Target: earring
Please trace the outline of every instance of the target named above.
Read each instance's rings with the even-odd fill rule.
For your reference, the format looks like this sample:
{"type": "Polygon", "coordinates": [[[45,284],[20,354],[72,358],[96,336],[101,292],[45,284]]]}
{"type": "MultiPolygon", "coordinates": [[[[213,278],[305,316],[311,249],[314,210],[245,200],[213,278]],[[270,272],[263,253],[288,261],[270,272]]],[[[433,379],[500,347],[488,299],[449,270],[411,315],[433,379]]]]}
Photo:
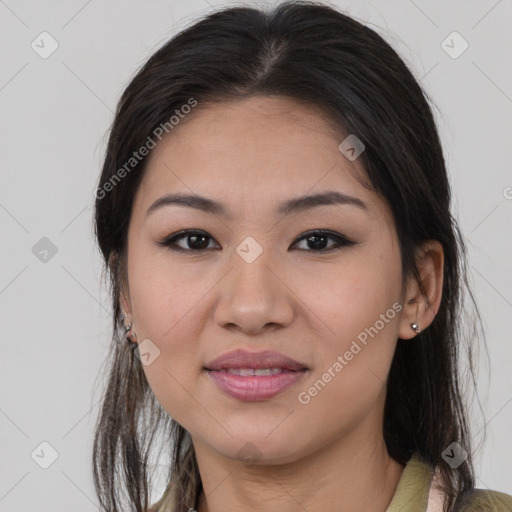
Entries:
{"type": "Polygon", "coordinates": [[[125,326],[125,337],[131,342],[135,343],[137,338],[136,334],[132,329],[132,322],[130,319],[130,323],[126,325],[125,326]],[[134,339],[132,340],[129,335],[130,331],[134,339]]]}
{"type": "Polygon", "coordinates": [[[413,323],[412,322],[411,327],[415,332],[417,334],[421,332],[419,328],[419,325],[417,323],[413,323]]]}

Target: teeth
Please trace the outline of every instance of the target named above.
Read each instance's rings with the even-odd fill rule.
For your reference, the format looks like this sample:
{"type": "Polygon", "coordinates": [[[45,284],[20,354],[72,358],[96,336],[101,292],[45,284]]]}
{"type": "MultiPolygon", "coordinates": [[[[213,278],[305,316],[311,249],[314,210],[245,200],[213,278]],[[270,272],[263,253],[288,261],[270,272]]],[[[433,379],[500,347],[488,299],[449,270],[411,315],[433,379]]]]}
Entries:
{"type": "Polygon", "coordinates": [[[282,373],[282,368],[266,368],[262,369],[242,368],[228,368],[226,372],[233,375],[246,376],[265,376],[278,374],[282,373]]]}

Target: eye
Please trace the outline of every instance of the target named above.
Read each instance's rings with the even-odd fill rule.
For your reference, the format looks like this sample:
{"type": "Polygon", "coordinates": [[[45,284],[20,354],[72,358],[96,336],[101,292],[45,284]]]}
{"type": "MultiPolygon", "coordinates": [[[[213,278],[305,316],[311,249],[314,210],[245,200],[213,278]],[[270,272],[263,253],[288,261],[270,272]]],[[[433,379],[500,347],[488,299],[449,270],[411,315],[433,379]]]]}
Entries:
{"type": "Polygon", "coordinates": [[[315,249],[313,252],[328,252],[342,248],[345,246],[355,245],[355,243],[339,233],[327,231],[310,231],[305,234],[295,242],[295,244],[299,242],[306,241],[307,244],[315,249]],[[330,239],[336,242],[333,247],[325,248],[325,244],[330,239]]]}
{"type": "Polygon", "coordinates": [[[208,239],[213,240],[208,234],[202,231],[192,230],[185,230],[172,235],[157,243],[162,246],[167,247],[176,252],[201,252],[202,249],[208,248],[208,239]],[[188,248],[177,245],[177,241],[180,241],[185,238],[185,243],[188,248]]]}
{"type": "MultiPolygon", "coordinates": [[[[208,240],[215,240],[204,231],[194,230],[184,230],[165,238],[164,240],[157,242],[159,246],[167,247],[172,250],[178,252],[201,252],[209,246],[208,240]],[[184,246],[177,243],[183,241],[184,246]]],[[[293,245],[303,241],[307,243],[309,248],[315,250],[300,249],[309,252],[328,252],[348,246],[357,244],[339,233],[322,230],[324,231],[309,231],[296,240],[293,245]],[[334,247],[326,248],[325,244],[330,239],[335,241],[334,247]]]]}

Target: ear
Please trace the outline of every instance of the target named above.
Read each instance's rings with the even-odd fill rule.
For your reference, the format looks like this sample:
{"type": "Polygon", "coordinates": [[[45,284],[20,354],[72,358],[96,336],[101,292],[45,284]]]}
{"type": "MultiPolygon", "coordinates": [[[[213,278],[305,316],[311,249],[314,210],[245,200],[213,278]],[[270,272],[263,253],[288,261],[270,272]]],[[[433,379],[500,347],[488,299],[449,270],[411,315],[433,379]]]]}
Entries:
{"type": "Polygon", "coordinates": [[[422,290],[414,275],[410,277],[407,286],[398,337],[402,339],[410,339],[416,336],[415,332],[410,325],[416,322],[421,330],[425,330],[433,321],[438,311],[442,296],[444,261],[444,252],[441,243],[436,240],[427,240],[416,251],[416,263],[421,280],[422,290]]]}
{"type": "Polygon", "coordinates": [[[118,254],[116,252],[112,252],[109,259],[109,265],[111,269],[116,275],[119,280],[119,286],[120,292],[118,300],[122,310],[123,316],[131,318],[132,312],[129,290],[128,285],[119,267],[120,263],[118,254]]]}

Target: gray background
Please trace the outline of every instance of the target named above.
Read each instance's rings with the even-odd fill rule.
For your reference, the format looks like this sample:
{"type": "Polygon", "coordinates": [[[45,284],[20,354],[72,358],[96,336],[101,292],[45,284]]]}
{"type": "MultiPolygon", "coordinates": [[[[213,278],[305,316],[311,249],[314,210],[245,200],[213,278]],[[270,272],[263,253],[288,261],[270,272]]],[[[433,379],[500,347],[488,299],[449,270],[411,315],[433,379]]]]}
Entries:
{"type": "MultiPolygon", "coordinates": [[[[90,511],[98,509],[90,475],[91,436],[102,382],[98,372],[106,354],[110,332],[110,307],[108,294],[101,282],[101,262],[93,241],[92,220],[93,193],[116,103],[130,78],[151,53],[184,25],[221,4],[211,0],[175,1],[31,1],[0,0],[0,138],[0,223],[2,238],[0,277],[0,305],[2,344],[0,395],[0,511],[90,511]],[[60,46],[45,60],[30,45],[44,30],[50,33],[60,46]],[[43,236],[51,240],[58,251],[44,262],[32,250],[43,236]],[[49,469],[42,469],[30,456],[35,449],[40,462],[48,461],[52,451],[38,445],[46,440],[59,455],[49,469]]],[[[468,244],[473,285],[487,329],[490,361],[480,352],[479,393],[486,415],[484,420],[475,416],[474,439],[479,442],[484,421],[488,424],[488,439],[477,457],[478,486],[512,493],[512,443],[511,439],[512,409],[510,317],[512,312],[511,236],[512,178],[510,171],[512,113],[512,76],[510,70],[512,4],[511,0],[453,1],[339,1],[335,3],[385,36],[406,60],[434,100],[454,193],[454,210],[468,244]],[[447,36],[456,30],[470,46],[457,59],[450,56],[461,51],[463,40],[447,36]]]]}

